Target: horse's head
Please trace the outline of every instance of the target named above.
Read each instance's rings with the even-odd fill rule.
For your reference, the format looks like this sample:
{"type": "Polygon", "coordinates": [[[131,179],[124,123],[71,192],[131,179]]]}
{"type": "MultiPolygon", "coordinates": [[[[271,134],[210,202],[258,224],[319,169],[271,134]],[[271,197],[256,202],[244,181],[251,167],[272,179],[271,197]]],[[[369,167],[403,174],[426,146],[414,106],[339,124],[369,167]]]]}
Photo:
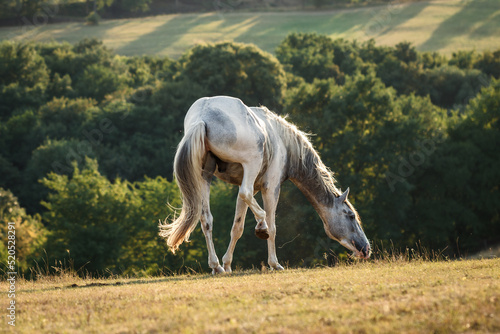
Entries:
{"type": "Polygon", "coordinates": [[[334,199],[333,205],[329,207],[326,213],[327,218],[324,225],[327,235],[332,239],[336,240],[345,247],[353,251],[356,256],[360,258],[366,259],[370,258],[371,250],[370,244],[362,228],[359,216],[354,208],[347,198],[349,193],[349,188],[341,195],[334,199]]]}

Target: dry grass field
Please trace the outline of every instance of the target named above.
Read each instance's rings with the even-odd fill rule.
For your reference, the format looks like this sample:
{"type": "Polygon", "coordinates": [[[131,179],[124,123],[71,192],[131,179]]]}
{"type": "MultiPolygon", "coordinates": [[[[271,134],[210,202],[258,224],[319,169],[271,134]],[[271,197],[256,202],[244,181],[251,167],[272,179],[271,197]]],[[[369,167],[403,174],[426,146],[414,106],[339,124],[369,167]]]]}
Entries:
{"type": "Polygon", "coordinates": [[[458,50],[495,50],[500,48],[500,0],[439,0],[405,3],[395,0],[388,5],[353,9],[297,12],[213,12],[197,14],[186,14],[164,15],[133,19],[106,20],[95,26],[90,26],[80,23],[45,24],[0,28],[0,39],[47,41],[52,40],[75,43],[85,38],[95,37],[103,40],[106,45],[121,55],[159,54],[177,58],[195,44],[227,40],[255,44],[262,49],[272,53],[277,45],[291,32],[315,32],[338,38],[355,39],[362,42],[373,37],[380,45],[394,45],[402,41],[410,41],[421,51],[438,51],[447,55],[458,50]]]}
{"type": "MultiPolygon", "coordinates": [[[[145,279],[82,279],[67,274],[57,277],[43,277],[36,281],[18,280],[16,287],[17,319],[15,328],[2,324],[6,332],[27,333],[427,333],[500,333],[500,259],[447,261],[428,261],[388,260],[342,264],[334,268],[290,269],[283,272],[240,271],[233,274],[213,277],[207,274],[197,274],[145,279]]],[[[1,289],[6,292],[7,284],[2,281],[1,289]]]]}

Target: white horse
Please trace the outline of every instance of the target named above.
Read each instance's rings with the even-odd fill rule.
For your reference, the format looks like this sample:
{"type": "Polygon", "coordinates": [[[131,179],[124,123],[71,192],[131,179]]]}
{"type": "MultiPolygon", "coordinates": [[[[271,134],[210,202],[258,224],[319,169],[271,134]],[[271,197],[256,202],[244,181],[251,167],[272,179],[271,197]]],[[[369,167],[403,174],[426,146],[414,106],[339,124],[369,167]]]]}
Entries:
{"type": "Polygon", "coordinates": [[[200,219],[208,250],[208,263],[213,273],[231,272],[231,264],[236,243],[243,233],[246,212],[249,206],[256,219],[255,235],[268,241],[268,263],[273,269],[282,270],[276,255],[275,238],[276,234],[275,213],[282,183],[289,178],[303,192],[321,217],[327,235],[340,243],[361,258],[368,258],[371,252],[370,245],[363,231],[358,214],[348,200],[349,188],[343,193],[336,188],[332,174],[324,165],[305,134],[283,118],[263,107],[247,107],[240,99],[224,96],[201,98],[194,103],[187,112],[184,123],[185,132],[176,152],[174,163],[174,173],[182,195],[183,203],[182,210],[178,218],[170,224],[160,224],[160,236],[165,237],[170,250],[175,253],[181,243],[187,240],[200,219]],[[222,259],[223,267],[219,264],[212,238],[213,219],[209,205],[210,184],[213,175],[227,182],[240,186],[229,247],[222,259]],[[258,190],[262,192],[264,211],[254,197],[258,190]]]}

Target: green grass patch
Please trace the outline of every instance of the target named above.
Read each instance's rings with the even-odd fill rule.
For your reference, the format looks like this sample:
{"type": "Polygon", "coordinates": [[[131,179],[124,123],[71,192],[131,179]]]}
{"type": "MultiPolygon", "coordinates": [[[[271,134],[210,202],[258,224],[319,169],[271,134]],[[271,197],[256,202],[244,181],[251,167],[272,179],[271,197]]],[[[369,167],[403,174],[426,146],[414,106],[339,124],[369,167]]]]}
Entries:
{"type": "MultiPolygon", "coordinates": [[[[15,329],[17,333],[134,333],[138,332],[159,333],[173,332],[190,333],[208,332],[223,333],[361,333],[500,332],[500,258],[487,260],[437,261],[381,260],[343,264],[333,268],[292,269],[281,272],[242,271],[234,274],[213,277],[206,274],[199,274],[147,279],[84,279],[70,276],[44,277],[36,281],[18,280],[17,285],[17,321],[15,329]]],[[[7,291],[6,282],[1,282],[1,290],[7,291]]]]}
{"type": "Polygon", "coordinates": [[[137,19],[103,20],[96,26],[90,26],[83,23],[70,23],[34,26],[0,28],[0,39],[17,39],[42,41],[53,40],[74,43],[86,37],[95,37],[103,40],[106,45],[124,56],[150,54],[166,55],[176,58],[197,43],[215,42],[225,40],[252,43],[271,53],[289,32],[316,32],[336,38],[340,37],[362,41],[374,38],[379,45],[394,45],[402,41],[410,41],[421,51],[438,51],[448,55],[455,51],[464,49],[493,50],[500,48],[500,2],[496,0],[437,0],[431,1],[398,4],[397,0],[391,5],[352,9],[315,12],[241,12],[163,15],[137,19]]]}

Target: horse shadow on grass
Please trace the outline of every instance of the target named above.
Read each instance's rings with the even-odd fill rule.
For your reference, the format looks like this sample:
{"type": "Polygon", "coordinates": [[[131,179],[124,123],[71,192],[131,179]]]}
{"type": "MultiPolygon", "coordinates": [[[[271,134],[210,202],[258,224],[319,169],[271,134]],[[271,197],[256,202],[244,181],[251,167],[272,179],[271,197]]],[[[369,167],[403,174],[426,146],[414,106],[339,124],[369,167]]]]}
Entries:
{"type": "Polygon", "coordinates": [[[114,280],[111,282],[106,282],[105,279],[101,281],[86,283],[77,283],[67,284],[63,286],[58,286],[36,289],[29,289],[23,290],[24,293],[29,292],[42,292],[60,290],[77,289],[81,289],[99,287],[118,287],[130,285],[142,285],[160,283],[169,283],[205,280],[219,278],[226,279],[224,278],[239,277],[253,275],[271,274],[275,273],[279,274],[281,271],[264,270],[250,269],[252,270],[235,271],[230,274],[224,274],[215,276],[209,273],[203,274],[198,273],[176,276],[176,275],[159,278],[139,279],[127,281],[114,280]]]}

